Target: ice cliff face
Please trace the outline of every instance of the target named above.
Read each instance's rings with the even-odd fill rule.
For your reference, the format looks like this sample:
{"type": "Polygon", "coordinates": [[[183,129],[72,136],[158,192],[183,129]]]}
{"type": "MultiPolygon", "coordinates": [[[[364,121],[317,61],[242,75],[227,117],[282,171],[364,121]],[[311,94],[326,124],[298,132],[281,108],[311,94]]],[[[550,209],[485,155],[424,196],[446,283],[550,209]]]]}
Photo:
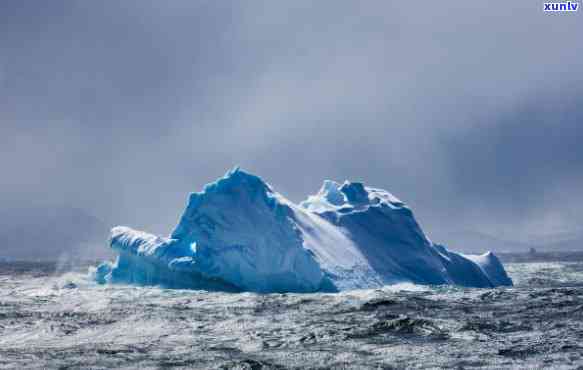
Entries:
{"type": "Polygon", "coordinates": [[[143,284],[158,284],[169,287],[265,292],[314,292],[376,287],[397,282],[410,282],[422,284],[454,284],[476,287],[490,287],[512,284],[497,258],[491,253],[480,256],[464,256],[432,243],[424,234],[407,206],[388,192],[349,182],[341,184],[326,180],[320,192],[298,206],[285,199],[257,176],[235,169],[214,183],[207,185],[202,192],[191,194],[185,211],[170,237],[164,238],[123,227],[113,228],[110,245],[119,255],[117,262],[101,264],[95,275],[98,282],[125,282],[143,284]]]}

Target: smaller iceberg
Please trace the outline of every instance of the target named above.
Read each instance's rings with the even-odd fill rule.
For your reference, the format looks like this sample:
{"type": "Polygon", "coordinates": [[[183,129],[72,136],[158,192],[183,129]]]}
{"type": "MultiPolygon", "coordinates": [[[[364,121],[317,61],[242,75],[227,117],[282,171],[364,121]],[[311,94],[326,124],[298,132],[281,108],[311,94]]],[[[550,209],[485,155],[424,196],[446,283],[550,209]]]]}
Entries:
{"type": "Polygon", "coordinates": [[[499,260],[490,252],[480,256],[465,256],[433,243],[425,236],[410,210],[403,202],[384,190],[366,187],[362,183],[325,181],[320,191],[299,205],[294,204],[276,192],[260,178],[236,168],[217,181],[206,186],[202,192],[191,194],[179,223],[169,237],[161,237],[122,226],[114,227],[111,232],[110,246],[118,255],[116,262],[104,262],[95,271],[95,280],[100,283],[114,283],[118,282],[181,288],[230,291],[277,292],[332,292],[349,289],[372,288],[394,283],[409,282],[420,284],[454,284],[471,287],[493,287],[513,284],[499,260]]]}

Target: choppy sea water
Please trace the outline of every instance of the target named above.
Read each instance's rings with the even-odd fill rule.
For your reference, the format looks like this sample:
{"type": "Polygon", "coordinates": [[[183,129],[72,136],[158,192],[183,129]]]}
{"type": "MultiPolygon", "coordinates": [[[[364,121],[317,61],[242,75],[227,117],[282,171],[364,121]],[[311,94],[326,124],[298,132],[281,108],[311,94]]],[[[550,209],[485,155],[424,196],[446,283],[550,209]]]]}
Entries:
{"type": "Polygon", "coordinates": [[[467,289],[456,287],[428,287],[406,284],[375,290],[363,290],[332,294],[237,294],[127,286],[100,286],[87,279],[86,268],[65,272],[50,264],[0,263],[0,368],[16,369],[55,368],[85,369],[136,368],[154,369],[179,368],[267,369],[302,368],[532,368],[583,369],[583,263],[506,263],[507,269],[516,287],[492,289],[467,289]]]}

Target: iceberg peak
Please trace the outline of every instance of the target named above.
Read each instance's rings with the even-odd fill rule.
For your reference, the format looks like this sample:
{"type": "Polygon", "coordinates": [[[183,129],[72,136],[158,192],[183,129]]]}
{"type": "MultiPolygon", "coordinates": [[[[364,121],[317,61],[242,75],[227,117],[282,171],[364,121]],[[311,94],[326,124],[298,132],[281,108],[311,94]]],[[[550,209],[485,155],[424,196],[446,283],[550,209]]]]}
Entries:
{"type": "Polygon", "coordinates": [[[339,189],[346,197],[347,201],[353,204],[362,204],[369,203],[369,194],[362,182],[353,182],[345,181],[343,185],[339,189]]]}
{"type": "Polygon", "coordinates": [[[309,196],[307,200],[303,201],[300,206],[313,212],[322,213],[329,211],[336,212],[340,210],[345,213],[350,209],[359,209],[369,206],[387,205],[392,208],[399,209],[407,209],[406,205],[396,197],[390,193],[384,190],[368,187],[361,182],[354,182],[346,180],[342,185],[334,181],[329,180],[325,180],[323,185],[317,194],[309,196]]]}
{"type": "Polygon", "coordinates": [[[206,185],[201,193],[192,193],[196,195],[203,194],[209,192],[216,192],[227,191],[237,189],[254,192],[262,191],[265,192],[273,192],[268,184],[258,176],[252,174],[243,170],[238,165],[224,175],[225,176],[212,183],[206,185]]]}
{"type": "Polygon", "coordinates": [[[323,198],[331,204],[338,206],[342,205],[342,204],[346,203],[346,198],[344,194],[340,190],[340,185],[334,181],[330,180],[325,180],[321,188],[316,197],[323,198]]]}

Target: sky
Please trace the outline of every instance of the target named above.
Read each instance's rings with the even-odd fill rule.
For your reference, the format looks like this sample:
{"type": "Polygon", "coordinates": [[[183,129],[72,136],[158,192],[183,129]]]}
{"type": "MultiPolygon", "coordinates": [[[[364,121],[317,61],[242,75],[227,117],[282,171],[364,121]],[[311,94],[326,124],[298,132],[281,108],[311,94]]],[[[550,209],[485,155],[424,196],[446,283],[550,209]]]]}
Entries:
{"type": "Polygon", "coordinates": [[[167,235],[179,219],[189,193],[196,191],[237,165],[262,177],[287,198],[297,202],[318,191],[323,179],[361,181],[370,186],[387,189],[411,206],[424,228],[436,239],[450,231],[465,229],[517,238],[583,228],[583,12],[547,15],[538,1],[427,2],[381,1],[215,1],[197,0],[51,1],[7,0],[0,3],[0,203],[9,208],[59,205],[84,209],[110,225],[124,224],[167,235]]]}

